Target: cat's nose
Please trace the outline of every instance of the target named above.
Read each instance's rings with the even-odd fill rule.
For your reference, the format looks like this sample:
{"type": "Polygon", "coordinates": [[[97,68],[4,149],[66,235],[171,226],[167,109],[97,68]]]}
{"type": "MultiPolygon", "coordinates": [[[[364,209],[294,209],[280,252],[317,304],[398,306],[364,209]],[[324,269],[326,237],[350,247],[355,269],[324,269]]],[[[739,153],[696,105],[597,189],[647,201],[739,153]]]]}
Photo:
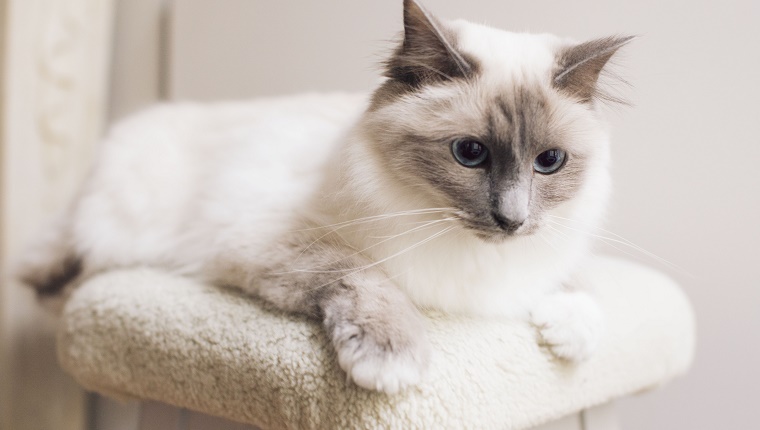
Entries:
{"type": "Polygon", "coordinates": [[[496,223],[501,228],[509,233],[513,233],[522,226],[529,216],[530,194],[530,189],[529,184],[518,184],[504,191],[500,194],[499,203],[497,207],[492,208],[492,215],[496,223]]]}
{"type": "Polygon", "coordinates": [[[523,225],[527,217],[518,217],[514,219],[508,217],[503,214],[497,212],[493,212],[492,215],[495,221],[499,227],[509,233],[513,233],[523,225]]]}

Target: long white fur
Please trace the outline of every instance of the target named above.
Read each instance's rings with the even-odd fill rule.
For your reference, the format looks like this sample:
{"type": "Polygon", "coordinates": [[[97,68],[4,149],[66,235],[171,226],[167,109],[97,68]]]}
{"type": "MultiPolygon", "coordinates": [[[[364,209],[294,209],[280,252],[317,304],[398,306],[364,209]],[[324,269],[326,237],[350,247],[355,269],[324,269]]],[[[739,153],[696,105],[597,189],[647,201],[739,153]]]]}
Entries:
{"type": "MultiPolygon", "coordinates": [[[[332,213],[336,222],[406,210],[429,208],[413,188],[398,188],[384,173],[370,153],[361,129],[352,128],[366,104],[365,95],[307,95],[242,103],[211,105],[163,105],[118,123],[103,143],[98,161],[73,217],[76,250],[84,256],[88,273],[114,267],[149,264],[200,276],[216,254],[255,255],[288,230],[294,213],[310,209],[304,206],[317,191],[331,198],[321,200],[323,212],[332,213]]],[[[559,288],[587,253],[588,234],[566,231],[561,237],[544,228],[535,236],[519,237],[497,245],[485,243],[462,229],[456,229],[381,264],[385,270],[418,306],[471,314],[525,316],[539,298],[559,288]]],[[[460,21],[454,21],[459,37],[459,49],[483,61],[484,77],[493,76],[494,85],[514,84],[551,70],[556,46],[562,41],[554,36],[508,33],[460,21]]],[[[601,126],[581,128],[600,161],[588,164],[601,167],[589,172],[578,197],[551,212],[555,215],[595,224],[602,214],[609,186],[607,170],[608,144],[605,128],[601,126]]],[[[436,230],[422,230],[404,235],[408,223],[432,219],[428,213],[373,222],[371,234],[360,230],[344,235],[377,262],[417,244],[436,230]],[[375,236],[399,236],[378,245],[375,236]]],[[[563,114],[577,116],[579,122],[598,121],[594,112],[567,104],[563,114]]]]}

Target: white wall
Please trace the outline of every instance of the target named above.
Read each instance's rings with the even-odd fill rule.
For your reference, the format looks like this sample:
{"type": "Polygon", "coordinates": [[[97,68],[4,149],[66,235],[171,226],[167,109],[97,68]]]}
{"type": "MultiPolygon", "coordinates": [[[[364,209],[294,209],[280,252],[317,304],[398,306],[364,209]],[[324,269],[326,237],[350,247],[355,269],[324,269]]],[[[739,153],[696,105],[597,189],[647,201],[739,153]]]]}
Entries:
{"type": "MultiPolygon", "coordinates": [[[[757,275],[760,238],[760,131],[758,126],[760,91],[760,3],[756,0],[603,1],[599,0],[508,2],[497,0],[442,1],[426,0],[428,8],[442,17],[461,17],[512,30],[544,31],[582,39],[618,33],[643,35],[624,53],[621,71],[635,87],[630,93],[635,106],[614,113],[615,143],[614,153],[616,190],[609,228],[681,267],[691,275],[683,274],[640,254],[635,257],[670,274],[682,284],[697,309],[699,328],[697,360],[691,375],[662,389],[621,403],[622,420],[627,429],[746,429],[755,421],[760,379],[760,281],[757,275]]],[[[241,0],[177,0],[164,89],[171,98],[209,100],[319,90],[358,90],[371,88],[377,77],[375,66],[392,46],[387,42],[400,28],[401,1],[282,2],[241,0]]],[[[121,69],[117,85],[131,83],[129,75],[121,69]]]]}

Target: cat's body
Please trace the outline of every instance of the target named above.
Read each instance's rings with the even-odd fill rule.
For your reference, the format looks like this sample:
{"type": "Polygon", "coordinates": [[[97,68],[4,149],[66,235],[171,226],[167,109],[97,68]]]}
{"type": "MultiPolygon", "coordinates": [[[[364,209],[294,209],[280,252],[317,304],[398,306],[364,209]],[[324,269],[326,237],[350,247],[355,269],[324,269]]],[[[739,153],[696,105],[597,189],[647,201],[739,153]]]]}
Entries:
{"type": "Polygon", "coordinates": [[[607,131],[595,104],[596,78],[607,60],[627,39],[604,39],[580,46],[549,35],[513,34],[462,22],[440,23],[409,0],[405,4],[405,41],[388,63],[388,79],[372,97],[346,95],[304,96],[214,106],[180,105],[158,107],[121,123],[108,135],[93,173],[81,194],[56,231],[32,252],[22,273],[25,280],[43,292],[60,288],[68,280],[117,267],[152,265],[251,292],[281,308],[321,320],[334,343],[340,364],[360,386],[391,392],[418,382],[430,358],[419,307],[459,313],[508,316],[532,321],[558,356],[575,361],[588,356],[602,331],[601,314],[588,294],[571,289],[574,272],[588,253],[589,229],[600,222],[609,190],[607,131]],[[536,159],[562,147],[562,160],[545,173],[536,159]],[[583,221],[561,231],[551,227],[551,218],[583,221]],[[469,166],[485,145],[487,158],[469,166]]]}
{"type": "Polygon", "coordinates": [[[77,253],[87,256],[85,270],[95,272],[115,267],[152,264],[193,276],[216,276],[208,272],[209,262],[219,255],[245,247],[246,252],[260,254],[276,240],[292,229],[295,218],[320,185],[330,153],[360,115],[366,95],[312,95],[267,99],[244,103],[222,103],[213,105],[175,104],[157,106],[119,123],[111,130],[102,147],[89,182],[93,186],[86,188],[74,210],[72,229],[76,237],[77,253]]]}

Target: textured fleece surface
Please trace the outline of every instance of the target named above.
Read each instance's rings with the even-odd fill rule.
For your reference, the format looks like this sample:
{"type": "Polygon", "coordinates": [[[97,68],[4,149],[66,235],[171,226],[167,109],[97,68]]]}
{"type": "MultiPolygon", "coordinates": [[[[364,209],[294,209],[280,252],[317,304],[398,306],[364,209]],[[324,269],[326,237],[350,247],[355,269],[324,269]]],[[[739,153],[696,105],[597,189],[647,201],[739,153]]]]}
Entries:
{"type": "Polygon", "coordinates": [[[536,330],[525,322],[457,317],[429,314],[428,325],[434,356],[431,370],[421,386],[393,396],[366,391],[348,383],[319,324],[273,311],[240,294],[154,270],[136,269],[105,273],[84,283],[66,303],[58,340],[60,362],[84,387],[109,395],[151,399],[271,429],[372,428],[480,428],[525,429],[621,396],[662,384],[688,370],[693,354],[695,337],[694,316],[688,300],[674,282],[652,270],[623,261],[600,257],[590,265],[583,278],[593,284],[607,319],[607,330],[599,349],[590,361],[576,366],[556,361],[537,342],[536,330]]]}

